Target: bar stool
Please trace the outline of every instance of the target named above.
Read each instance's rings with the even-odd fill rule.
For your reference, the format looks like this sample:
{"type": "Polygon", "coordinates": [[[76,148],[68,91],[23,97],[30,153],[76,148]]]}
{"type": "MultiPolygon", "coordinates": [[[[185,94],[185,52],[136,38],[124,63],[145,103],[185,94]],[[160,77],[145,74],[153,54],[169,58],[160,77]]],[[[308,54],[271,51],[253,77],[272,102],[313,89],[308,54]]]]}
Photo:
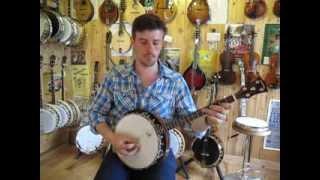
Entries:
{"type": "Polygon", "coordinates": [[[244,145],[244,153],[243,157],[242,168],[239,172],[226,175],[224,177],[225,180],[239,180],[252,180],[263,180],[264,178],[262,172],[257,169],[253,168],[253,167],[250,163],[251,150],[252,146],[252,140],[254,136],[267,136],[271,134],[271,132],[269,129],[267,122],[263,120],[251,117],[247,117],[246,116],[242,117],[238,117],[233,123],[232,126],[234,130],[238,131],[238,132],[246,135],[246,137],[244,145]]]}

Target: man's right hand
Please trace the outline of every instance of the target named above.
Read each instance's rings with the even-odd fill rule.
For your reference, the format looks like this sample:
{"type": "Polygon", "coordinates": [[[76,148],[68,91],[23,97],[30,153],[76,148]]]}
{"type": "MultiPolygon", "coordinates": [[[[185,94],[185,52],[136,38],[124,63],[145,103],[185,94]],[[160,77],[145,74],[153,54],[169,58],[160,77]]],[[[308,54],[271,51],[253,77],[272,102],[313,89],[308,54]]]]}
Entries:
{"type": "Polygon", "coordinates": [[[135,155],[139,150],[140,149],[140,145],[138,142],[138,140],[129,136],[124,134],[114,133],[112,138],[111,139],[111,144],[112,144],[115,151],[119,154],[125,156],[131,155],[135,155]]]}

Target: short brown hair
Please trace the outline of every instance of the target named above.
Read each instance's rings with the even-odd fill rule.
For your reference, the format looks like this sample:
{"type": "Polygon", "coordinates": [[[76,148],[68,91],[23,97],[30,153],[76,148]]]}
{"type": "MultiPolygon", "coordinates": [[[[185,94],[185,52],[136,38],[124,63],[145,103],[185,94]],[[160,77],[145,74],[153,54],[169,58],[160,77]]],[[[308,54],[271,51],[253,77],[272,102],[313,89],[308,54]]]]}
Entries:
{"type": "Polygon", "coordinates": [[[167,32],[167,28],[164,22],[157,16],[153,14],[144,14],[139,16],[133,21],[132,30],[132,34],[133,40],[135,37],[135,32],[140,32],[146,30],[161,30],[164,32],[164,36],[167,32]]]}

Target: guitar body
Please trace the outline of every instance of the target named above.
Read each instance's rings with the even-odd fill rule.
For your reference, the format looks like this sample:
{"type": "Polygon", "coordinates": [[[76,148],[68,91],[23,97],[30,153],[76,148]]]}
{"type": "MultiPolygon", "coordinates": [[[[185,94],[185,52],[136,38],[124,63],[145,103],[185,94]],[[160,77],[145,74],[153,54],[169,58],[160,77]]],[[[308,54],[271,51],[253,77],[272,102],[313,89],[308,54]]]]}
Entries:
{"type": "Polygon", "coordinates": [[[195,70],[192,66],[192,63],[184,73],[183,76],[186,81],[187,84],[190,89],[195,88],[195,90],[199,90],[204,87],[204,86],[206,82],[206,77],[204,73],[199,67],[198,65],[196,69],[195,70]]]}
{"type": "Polygon", "coordinates": [[[264,0],[248,0],[250,1],[246,2],[244,12],[247,18],[254,19],[262,17],[266,13],[267,9],[267,6],[264,0]]]}
{"type": "Polygon", "coordinates": [[[145,10],[146,11],[144,7],[140,4],[141,3],[137,1],[139,0],[131,0],[129,4],[128,4],[126,9],[124,13],[124,19],[128,22],[132,24],[132,23],[136,17],[141,16],[139,15],[145,14],[145,10]]]}
{"type": "Polygon", "coordinates": [[[90,0],[74,0],[74,5],[76,18],[79,22],[83,24],[88,22],[93,18],[94,14],[94,8],[90,0]]]}
{"type": "Polygon", "coordinates": [[[275,16],[280,17],[280,0],[277,0],[274,4],[273,8],[273,12],[275,16]]]}
{"type": "Polygon", "coordinates": [[[158,16],[159,16],[161,20],[162,20],[166,23],[167,23],[173,20],[177,13],[177,8],[178,10],[176,3],[175,4],[174,0],[157,0],[154,10],[154,13],[158,16]],[[171,4],[168,2],[172,2],[171,4]]]}
{"type": "Polygon", "coordinates": [[[99,17],[102,23],[109,25],[113,24],[118,20],[119,14],[118,8],[116,4],[111,0],[106,0],[100,5],[99,10],[99,17]]]}
{"type": "Polygon", "coordinates": [[[131,41],[131,34],[128,32],[131,32],[131,25],[128,23],[122,22],[124,23],[116,23],[111,26],[110,29],[112,33],[112,38],[110,46],[111,50],[112,51],[118,53],[126,53],[130,51],[132,46],[131,41]]]}
{"type": "Polygon", "coordinates": [[[275,89],[280,87],[280,80],[279,76],[276,71],[278,67],[277,66],[279,62],[279,57],[278,53],[273,53],[275,54],[272,54],[270,62],[270,70],[266,76],[265,81],[268,87],[271,88],[275,89]]]}
{"type": "Polygon", "coordinates": [[[192,0],[188,6],[187,11],[187,16],[191,23],[196,24],[196,19],[200,19],[200,24],[203,24],[207,22],[210,16],[209,15],[209,6],[207,2],[207,0],[192,0]]]}

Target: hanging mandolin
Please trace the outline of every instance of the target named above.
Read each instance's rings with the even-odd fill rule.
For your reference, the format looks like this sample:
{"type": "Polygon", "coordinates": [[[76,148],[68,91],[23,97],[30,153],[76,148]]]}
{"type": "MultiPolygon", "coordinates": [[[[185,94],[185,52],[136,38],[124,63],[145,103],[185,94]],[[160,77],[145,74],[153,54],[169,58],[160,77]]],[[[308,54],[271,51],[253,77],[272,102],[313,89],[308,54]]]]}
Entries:
{"type": "Polygon", "coordinates": [[[267,10],[267,6],[264,0],[248,0],[250,1],[246,2],[244,12],[245,16],[251,19],[256,19],[261,17],[265,15],[267,10]]]}
{"type": "Polygon", "coordinates": [[[119,14],[117,5],[111,0],[104,0],[104,2],[100,5],[99,10],[99,17],[102,23],[109,25],[113,24],[118,20],[119,14]]]}
{"type": "Polygon", "coordinates": [[[275,16],[280,17],[280,0],[276,0],[278,1],[275,1],[273,8],[273,12],[275,16]]]}
{"type": "Polygon", "coordinates": [[[76,14],[76,18],[80,23],[84,24],[88,22],[93,18],[94,14],[94,9],[93,5],[90,0],[74,0],[74,6],[76,14]]]}
{"type": "Polygon", "coordinates": [[[204,24],[205,23],[209,20],[210,17],[209,12],[209,6],[207,0],[192,0],[188,6],[187,12],[187,16],[191,23],[196,24],[196,20],[198,19],[200,20],[200,24],[204,24]]]}
{"type": "Polygon", "coordinates": [[[195,34],[195,46],[193,56],[193,61],[192,63],[187,69],[184,73],[183,76],[192,92],[194,92],[194,90],[199,90],[205,85],[206,79],[204,72],[201,70],[198,63],[199,59],[199,52],[198,52],[200,45],[200,20],[197,20],[197,22],[195,34]]]}
{"type": "Polygon", "coordinates": [[[156,0],[156,4],[154,9],[154,13],[158,16],[159,16],[161,20],[162,20],[166,23],[172,21],[177,13],[177,9],[178,9],[176,4],[174,0],[156,0]]]}

